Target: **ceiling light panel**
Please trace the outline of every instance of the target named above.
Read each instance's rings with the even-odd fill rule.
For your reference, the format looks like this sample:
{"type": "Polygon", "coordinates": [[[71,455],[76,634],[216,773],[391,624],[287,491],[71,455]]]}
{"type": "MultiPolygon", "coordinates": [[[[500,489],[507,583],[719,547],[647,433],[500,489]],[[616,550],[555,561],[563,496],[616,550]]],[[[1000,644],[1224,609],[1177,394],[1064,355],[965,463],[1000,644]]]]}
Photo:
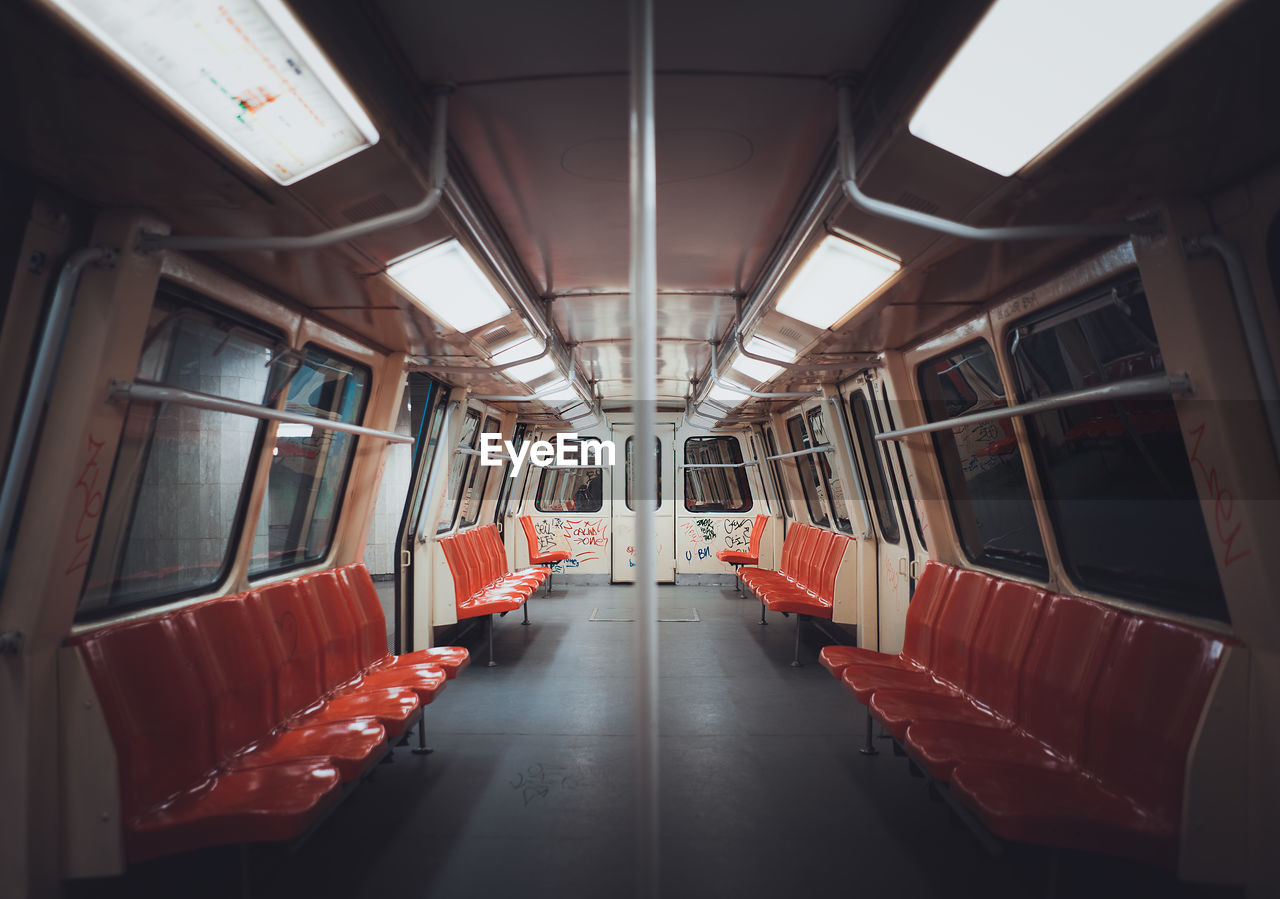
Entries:
{"type": "MultiPolygon", "coordinates": [[[[735,354],[731,362],[731,367],[758,381],[764,382],[770,380],[783,371],[781,366],[749,358],[741,354],[735,354]]],[[[786,363],[795,360],[795,353],[788,348],[758,336],[754,336],[744,344],[746,351],[758,356],[770,357],[786,363]]]]}
{"type": "Polygon", "coordinates": [[[1214,15],[1235,4],[1236,0],[1078,0],[1069,3],[1040,0],[997,0],[924,97],[908,126],[913,135],[1000,174],[1010,176],[1054,145],[1128,89],[1147,71],[1200,30],[1214,15]]]}
{"type": "Polygon", "coordinates": [[[449,241],[410,256],[388,266],[387,275],[433,318],[460,332],[470,332],[507,315],[510,308],[475,262],[456,240],[449,241]]]}
{"type": "MultiPolygon", "coordinates": [[[[555,364],[550,355],[548,354],[539,359],[505,369],[500,373],[513,380],[529,383],[555,371],[555,364]]],[[[528,339],[492,355],[491,362],[495,365],[501,365],[538,355],[543,348],[534,340],[528,339]]]]}
{"type": "Polygon", "coordinates": [[[872,297],[901,267],[897,261],[835,236],[827,236],[821,241],[777,300],[776,307],[778,312],[821,329],[830,328],[872,297]]]}
{"type": "Polygon", "coordinates": [[[91,39],[145,80],[146,84],[211,139],[284,185],[292,184],[378,142],[379,134],[363,108],[304,28],[280,0],[129,0],[45,0],[91,39]]]}

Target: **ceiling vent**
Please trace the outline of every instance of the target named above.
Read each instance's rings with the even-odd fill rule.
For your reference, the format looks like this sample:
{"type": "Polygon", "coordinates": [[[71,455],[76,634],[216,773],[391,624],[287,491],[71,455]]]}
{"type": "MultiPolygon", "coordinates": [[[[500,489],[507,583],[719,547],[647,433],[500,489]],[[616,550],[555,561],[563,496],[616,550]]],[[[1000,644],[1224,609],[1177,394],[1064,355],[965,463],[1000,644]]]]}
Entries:
{"type": "Polygon", "coordinates": [[[396,207],[392,200],[385,194],[378,194],[361,201],[341,211],[342,216],[351,222],[358,222],[397,211],[396,207]]]}
{"type": "Polygon", "coordinates": [[[897,199],[897,204],[910,209],[929,214],[936,214],[940,209],[939,205],[916,194],[910,191],[903,190],[897,199]]]}

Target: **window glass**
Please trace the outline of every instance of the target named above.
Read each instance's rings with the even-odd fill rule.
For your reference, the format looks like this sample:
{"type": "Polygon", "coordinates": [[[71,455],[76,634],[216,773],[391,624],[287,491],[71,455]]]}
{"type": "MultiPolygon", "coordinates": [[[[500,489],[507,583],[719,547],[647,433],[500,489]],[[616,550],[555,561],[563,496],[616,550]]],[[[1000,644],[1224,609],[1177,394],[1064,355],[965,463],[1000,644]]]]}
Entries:
{"type": "MultiPolygon", "coordinates": [[[[635,507],[633,501],[633,476],[632,460],[633,436],[628,436],[624,444],[626,482],[625,483],[625,501],[627,509],[634,511],[635,507]]],[[[655,451],[657,508],[661,506],[662,500],[662,464],[661,439],[655,436],[655,451]]]]}
{"type": "MultiPolygon", "coordinates": [[[[1018,444],[1009,419],[960,426],[931,434],[962,547],[970,559],[997,568],[1044,578],[1048,574],[1043,545],[1018,444]]],[[[918,370],[919,387],[929,422],[1005,407],[1007,403],[1000,380],[991,375],[997,370],[989,343],[981,339],[923,363],[918,370]]]]}
{"type": "Polygon", "coordinates": [[[868,401],[862,390],[855,390],[850,397],[850,406],[855,439],[864,470],[869,472],[867,482],[882,538],[887,542],[895,544],[900,543],[901,535],[896,511],[889,497],[889,488],[885,470],[874,437],[876,431],[873,425],[868,401]]]}
{"type": "MultiPolygon", "coordinates": [[[[307,424],[279,422],[248,575],[252,578],[317,561],[328,553],[340,511],[356,439],[354,435],[307,424]]],[[[312,345],[305,348],[301,366],[290,382],[285,410],[349,424],[361,421],[369,385],[369,370],[312,345]]]]}
{"type": "MultiPolygon", "coordinates": [[[[518,478],[510,477],[512,463],[507,461],[502,470],[502,480],[496,505],[495,520],[501,529],[502,520],[506,513],[514,483],[518,478]]],[[[516,425],[512,442],[513,448],[518,452],[521,448],[526,437],[528,425],[520,422],[516,425]]]]}
{"type": "MultiPolygon", "coordinates": [[[[474,525],[478,519],[491,467],[479,465],[479,459],[475,458],[470,470],[466,489],[462,498],[460,517],[460,527],[468,527],[474,525]]],[[[493,417],[485,416],[483,433],[496,434],[500,432],[500,422],[493,417]]]]}
{"type": "MultiPolygon", "coordinates": [[[[1075,583],[1106,593],[1226,620],[1228,615],[1191,469],[1172,399],[1165,395],[1087,402],[1026,417],[1026,421],[1064,563],[1075,583]]],[[[1010,341],[1020,400],[1027,401],[1165,371],[1142,284],[1135,278],[1020,321],[1010,341]]]]}
{"type": "MultiPolygon", "coordinates": [[[[817,455],[817,464],[825,486],[837,528],[844,533],[852,534],[852,525],[848,513],[848,506],[842,478],[831,464],[830,453],[823,453],[817,455]]],[[[822,408],[812,408],[807,414],[808,423],[814,445],[822,445],[831,443],[825,430],[825,420],[822,408]]]]}
{"type": "Polygon", "coordinates": [[[733,436],[695,437],[686,439],[684,447],[685,475],[685,490],[684,505],[688,512],[745,512],[752,508],[752,499],[745,467],[723,468],[688,467],[696,464],[741,465],[743,458],[738,438],[733,436]]]}
{"type": "MultiPolygon", "coordinates": [[[[822,502],[821,487],[817,465],[814,460],[814,453],[794,457],[800,474],[800,481],[811,521],[817,527],[829,527],[830,523],[822,502]]],[[[810,448],[810,440],[802,418],[798,415],[788,420],[787,425],[792,451],[810,448]]]]}
{"type": "MultiPolygon", "coordinates": [[[[784,516],[790,518],[792,514],[784,487],[785,481],[780,466],[780,460],[771,459],[768,463],[771,474],[784,516]]],[[[765,427],[763,431],[766,448],[766,455],[775,456],[779,454],[775,438],[771,428],[765,427]]]]}
{"type": "MultiPolygon", "coordinates": [[[[886,453],[891,452],[888,445],[892,444],[898,463],[898,469],[902,474],[902,482],[906,495],[903,504],[910,513],[915,528],[916,536],[922,548],[927,549],[919,509],[914,494],[913,486],[902,447],[902,441],[878,441],[886,453]]],[[[885,385],[881,384],[880,398],[884,408],[889,431],[897,428],[885,385]]],[[[895,494],[902,500],[895,481],[895,494]]]]}
{"type": "MultiPolygon", "coordinates": [[[[427,487],[427,477],[433,465],[448,407],[447,400],[449,390],[438,384],[432,391],[421,391],[421,402],[425,412],[420,421],[416,448],[420,454],[417,469],[420,473],[420,480],[416,490],[410,515],[410,536],[415,536],[424,523],[420,520],[427,487]]],[[[410,373],[410,386],[414,385],[416,373],[410,373]]]]}
{"type": "MultiPolygon", "coordinates": [[[[568,466],[564,467],[549,466],[542,469],[534,507],[541,512],[567,512],[590,513],[599,512],[603,505],[603,469],[598,467],[568,466]]],[[[566,456],[581,458],[586,444],[599,444],[597,440],[566,441],[566,446],[577,444],[577,450],[566,449],[566,456]]]]}
{"type": "MultiPolygon", "coordinates": [[[[84,619],[208,590],[224,578],[239,534],[257,452],[265,426],[260,419],[177,404],[133,402],[129,406],[104,508],[99,495],[100,535],[91,561],[89,538],[72,548],[66,573],[90,569],[77,617],[84,619]]],[[[137,372],[138,379],[254,404],[270,403],[296,365],[296,357],[281,348],[274,334],[165,283],[161,283],[137,372]]],[[[105,471],[112,460],[96,458],[94,471],[105,471]]]]}
{"type": "MultiPolygon", "coordinates": [[[[444,533],[452,529],[457,518],[462,496],[462,489],[469,467],[477,462],[477,456],[456,451],[450,461],[449,472],[441,515],[437,525],[437,533],[444,533]]],[[[469,409],[465,414],[457,447],[475,449],[477,445],[479,434],[480,414],[477,410],[469,409]]]]}

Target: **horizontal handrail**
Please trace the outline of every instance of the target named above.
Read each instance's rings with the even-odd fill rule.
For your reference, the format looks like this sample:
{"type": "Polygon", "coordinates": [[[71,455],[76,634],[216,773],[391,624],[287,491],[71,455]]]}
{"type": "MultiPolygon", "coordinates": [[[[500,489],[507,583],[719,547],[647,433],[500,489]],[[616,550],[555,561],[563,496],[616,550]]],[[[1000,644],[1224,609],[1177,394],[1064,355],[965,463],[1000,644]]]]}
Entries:
{"type": "Polygon", "coordinates": [[[176,404],[273,421],[303,424],[324,429],[384,440],[391,443],[410,444],[414,442],[414,437],[363,426],[210,395],[184,389],[145,382],[129,382],[112,380],[108,396],[113,401],[122,400],[176,404]]]}
{"type": "Polygon", "coordinates": [[[744,462],[734,463],[682,463],[676,466],[681,469],[694,468],[742,468],[750,466],[755,466],[761,464],[756,460],[749,460],[744,462]]]}
{"type": "Polygon", "coordinates": [[[786,453],[766,456],[765,459],[769,461],[785,459],[795,457],[820,453],[825,453],[834,451],[834,445],[830,444],[823,444],[818,446],[786,453]]]}
{"type": "Polygon", "coordinates": [[[1167,394],[1183,396],[1193,393],[1187,374],[1171,375],[1160,375],[1132,379],[1071,392],[1025,403],[955,417],[917,426],[899,429],[875,435],[875,440],[893,440],[912,435],[946,430],[982,422],[1003,420],[1076,405],[1096,400],[1111,400],[1167,394]]]}

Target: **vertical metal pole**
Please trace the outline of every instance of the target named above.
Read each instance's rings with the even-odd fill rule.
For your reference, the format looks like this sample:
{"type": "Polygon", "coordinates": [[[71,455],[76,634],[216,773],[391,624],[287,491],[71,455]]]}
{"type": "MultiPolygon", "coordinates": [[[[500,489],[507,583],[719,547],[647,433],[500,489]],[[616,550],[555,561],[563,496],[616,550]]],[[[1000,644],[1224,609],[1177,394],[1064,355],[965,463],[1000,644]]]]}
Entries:
{"type": "MultiPolygon", "coordinates": [[[[654,444],[656,432],[656,171],[655,158],[652,0],[631,0],[630,97],[630,233],[631,365],[637,446],[646,448],[654,444]]],[[[655,455],[643,450],[633,460],[636,497],[635,542],[636,574],[635,693],[637,837],[636,895],[645,899],[659,896],[659,802],[657,694],[658,689],[657,592],[655,532],[657,471],[655,455]]]]}

